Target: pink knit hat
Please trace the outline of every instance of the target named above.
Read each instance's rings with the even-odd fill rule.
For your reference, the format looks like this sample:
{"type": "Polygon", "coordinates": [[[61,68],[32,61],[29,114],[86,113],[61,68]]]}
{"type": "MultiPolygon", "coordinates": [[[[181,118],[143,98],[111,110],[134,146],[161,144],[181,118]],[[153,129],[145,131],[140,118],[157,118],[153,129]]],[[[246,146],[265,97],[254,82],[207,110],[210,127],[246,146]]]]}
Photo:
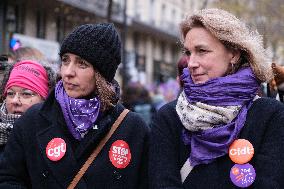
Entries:
{"type": "Polygon", "coordinates": [[[44,67],[38,63],[34,61],[28,60],[24,60],[15,64],[10,74],[10,76],[5,88],[4,93],[5,97],[6,96],[7,91],[10,87],[15,86],[22,87],[31,90],[36,93],[38,94],[45,99],[47,98],[48,94],[48,78],[47,73],[44,67]]]}

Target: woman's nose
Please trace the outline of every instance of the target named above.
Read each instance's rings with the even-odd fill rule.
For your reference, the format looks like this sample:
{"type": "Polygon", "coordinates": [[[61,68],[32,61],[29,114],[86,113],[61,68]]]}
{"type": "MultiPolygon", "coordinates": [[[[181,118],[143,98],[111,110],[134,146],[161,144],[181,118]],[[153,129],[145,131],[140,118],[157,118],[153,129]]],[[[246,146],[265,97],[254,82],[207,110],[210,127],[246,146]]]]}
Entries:
{"type": "Polygon", "coordinates": [[[191,56],[189,60],[188,61],[188,68],[194,68],[199,67],[199,63],[198,62],[194,56],[191,56]]]}
{"type": "Polygon", "coordinates": [[[74,76],[75,74],[75,70],[74,65],[70,63],[71,64],[66,65],[68,66],[63,66],[61,69],[61,74],[67,76],[74,76]]]}
{"type": "Polygon", "coordinates": [[[19,105],[23,104],[21,102],[21,101],[20,97],[18,93],[16,93],[14,97],[11,99],[11,103],[19,105]]]}

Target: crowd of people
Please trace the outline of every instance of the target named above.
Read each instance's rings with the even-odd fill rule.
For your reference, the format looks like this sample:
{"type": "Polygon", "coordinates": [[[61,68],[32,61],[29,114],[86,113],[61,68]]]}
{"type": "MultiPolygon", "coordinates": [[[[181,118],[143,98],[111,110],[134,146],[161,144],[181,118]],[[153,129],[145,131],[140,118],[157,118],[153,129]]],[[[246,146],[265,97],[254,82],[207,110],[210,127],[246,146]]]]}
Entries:
{"type": "Polygon", "coordinates": [[[120,85],[114,77],[121,61],[121,39],[113,23],[86,24],[78,26],[65,37],[61,44],[59,55],[61,62],[58,68],[49,61],[39,50],[28,47],[22,47],[5,56],[1,56],[1,61],[6,63],[0,88],[0,189],[19,188],[100,188],[155,189],[234,188],[239,187],[262,188],[284,188],[283,158],[284,154],[284,104],[273,98],[266,98],[261,90],[261,84],[268,83],[269,92],[278,94],[283,103],[284,68],[271,61],[270,56],[264,48],[261,35],[253,31],[242,21],[229,12],[219,9],[203,9],[187,15],[180,23],[181,38],[184,53],[177,63],[177,78],[178,88],[170,86],[171,95],[169,99],[158,90],[152,90],[138,83],[129,83],[121,93],[120,85]]]}

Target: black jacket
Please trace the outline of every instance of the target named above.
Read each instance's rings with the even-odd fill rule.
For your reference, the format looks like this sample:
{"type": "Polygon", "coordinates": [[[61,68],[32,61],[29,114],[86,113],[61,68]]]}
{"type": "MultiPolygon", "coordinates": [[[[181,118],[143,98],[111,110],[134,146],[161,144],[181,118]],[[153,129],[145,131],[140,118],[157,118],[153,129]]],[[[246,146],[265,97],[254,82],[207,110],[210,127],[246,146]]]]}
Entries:
{"type": "MultiPolygon", "coordinates": [[[[105,115],[100,117],[96,122],[98,129],[92,129],[80,142],[73,138],[73,137],[67,129],[60,106],[52,93],[45,103],[36,105],[27,111],[16,123],[8,142],[0,164],[0,188],[6,189],[13,188],[25,188],[48,189],[67,188],[73,178],[102,138],[123,110],[123,106],[119,104],[105,115]],[[46,147],[49,141],[58,137],[62,138],[66,143],[66,153],[62,159],[56,162],[51,161],[47,158],[46,151],[46,147]]],[[[136,113],[130,112],[128,114],[92,164],[90,166],[76,187],[81,189],[94,188],[100,189],[105,188],[109,189],[138,188],[147,188],[148,145],[149,129],[141,118],[136,113]],[[110,147],[116,140],[124,140],[129,146],[131,154],[131,160],[128,166],[123,169],[116,168],[111,162],[109,156],[110,147]]]]}
{"type": "MultiPolygon", "coordinates": [[[[206,165],[206,164],[195,166],[182,185],[180,174],[180,170],[186,160],[189,156],[190,150],[182,141],[182,124],[175,110],[176,101],[168,104],[161,108],[153,122],[152,127],[152,132],[150,142],[149,175],[151,188],[158,189],[217,189],[238,188],[230,181],[230,170],[234,164],[230,159],[228,155],[219,158],[215,161],[206,165]]],[[[249,163],[255,168],[256,178],[254,182],[249,188],[264,189],[264,188],[279,189],[284,188],[284,105],[277,101],[272,99],[261,98],[255,101],[248,112],[246,122],[240,134],[239,138],[246,139],[250,141],[254,147],[255,154],[249,163]]]]}

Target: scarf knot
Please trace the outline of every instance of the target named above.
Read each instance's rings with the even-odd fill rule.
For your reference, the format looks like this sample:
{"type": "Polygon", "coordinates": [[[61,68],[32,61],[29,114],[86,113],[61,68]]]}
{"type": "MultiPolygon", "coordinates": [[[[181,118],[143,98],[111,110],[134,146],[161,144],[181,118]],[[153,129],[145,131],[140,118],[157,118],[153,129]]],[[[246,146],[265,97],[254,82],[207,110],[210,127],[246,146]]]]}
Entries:
{"type": "Polygon", "coordinates": [[[229,146],[238,136],[245,123],[247,113],[259,88],[259,84],[250,67],[240,69],[237,73],[213,79],[201,84],[194,84],[187,68],[184,69],[181,78],[184,83],[184,90],[179,96],[176,108],[177,113],[184,127],[182,134],[183,142],[190,147],[189,163],[193,166],[201,164],[207,164],[228,153],[229,146]]]}
{"type": "Polygon", "coordinates": [[[86,135],[89,130],[93,125],[97,119],[99,113],[100,107],[100,102],[98,98],[97,97],[90,99],[77,99],[69,97],[66,93],[64,89],[62,80],[60,80],[57,84],[55,90],[55,97],[59,104],[60,104],[66,124],[68,128],[68,129],[75,139],[80,140],[86,135]]]}
{"type": "Polygon", "coordinates": [[[10,134],[13,128],[13,126],[15,122],[21,115],[15,114],[9,114],[7,111],[6,104],[5,100],[4,102],[0,107],[0,121],[1,119],[0,128],[0,146],[3,145],[5,145],[7,142],[10,134]]]}
{"type": "Polygon", "coordinates": [[[181,78],[184,83],[184,90],[187,96],[189,103],[200,102],[211,105],[219,106],[242,105],[252,100],[255,96],[260,84],[257,80],[252,71],[251,68],[244,68],[238,71],[237,73],[223,77],[212,79],[204,83],[200,84],[194,84],[190,76],[188,68],[183,70],[181,78]]]}

